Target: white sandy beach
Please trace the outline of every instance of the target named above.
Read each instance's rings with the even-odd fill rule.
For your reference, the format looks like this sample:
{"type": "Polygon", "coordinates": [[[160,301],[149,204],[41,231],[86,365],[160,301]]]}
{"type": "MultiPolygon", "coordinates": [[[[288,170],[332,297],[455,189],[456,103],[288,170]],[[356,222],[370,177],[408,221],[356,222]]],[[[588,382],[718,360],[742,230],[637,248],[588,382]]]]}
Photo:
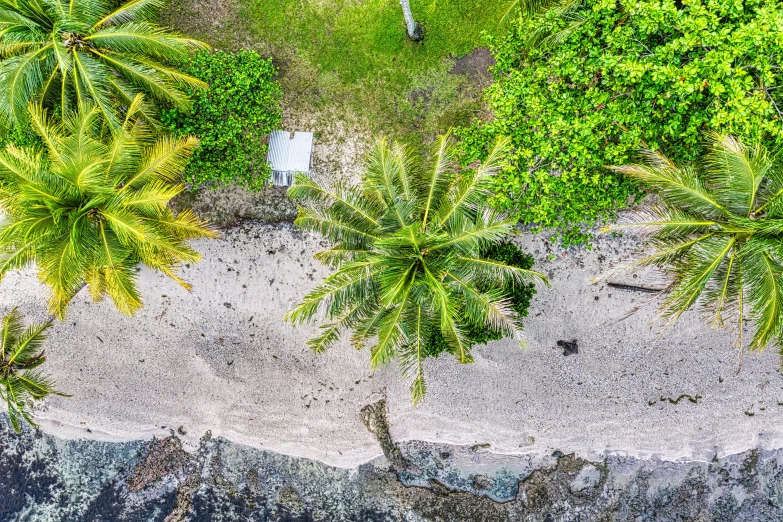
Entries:
{"type": "MultiPolygon", "coordinates": [[[[140,283],[146,306],[134,319],[119,315],[109,302],[92,304],[85,291],[76,298],[65,321],[50,330],[47,369],[71,398],[50,398],[35,416],[47,432],[72,437],[125,439],[163,435],[182,426],[191,445],[208,430],[237,442],[350,468],[380,455],[379,445],[359,421],[360,407],[386,395],[393,438],[490,445],[489,451],[505,453],[573,452],[591,459],[610,453],[702,460],[751,448],[783,448],[783,383],[777,351],[746,355],[739,375],[732,336],[704,325],[696,312],[688,313],[661,342],[650,322],[656,308],[652,296],[589,283],[625,253],[620,239],[602,239],[592,250],[549,260],[543,236],[523,236],[519,242],[538,259],[536,268],[550,274],[553,289],[540,288],[526,321],[526,350],[509,340],[475,348],[473,365],[460,365],[448,356],[428,362],[429,391],[424,404],[414,408],[395,366],[371,374],[366,351],[356,351],[347,341],[325,354],[313,355],[304,343],[315,327],[295,328],[282,320],[286,312],[328,272],[311,258],[321,240],[288,227],[255,224],[228,230],[222,240],[196,243],[205,260],[183,271],[194,288],[190,294],[163,276],[142,269],[140,283]],[[579,353],[566,357],[554,344],[559,340],[578,339],[579,353]],[[668,401],[685,394],[698,399],[696,404],[683,397],[676,405],[668,401]],[[622,320],[633,308],[647,303],[638,313],[622,320]]],[[[9,274],[0,285],[0,308],[4,313],[17,304],[30,317],[45,318],[45,291],[32,270],[9,274]]]]}

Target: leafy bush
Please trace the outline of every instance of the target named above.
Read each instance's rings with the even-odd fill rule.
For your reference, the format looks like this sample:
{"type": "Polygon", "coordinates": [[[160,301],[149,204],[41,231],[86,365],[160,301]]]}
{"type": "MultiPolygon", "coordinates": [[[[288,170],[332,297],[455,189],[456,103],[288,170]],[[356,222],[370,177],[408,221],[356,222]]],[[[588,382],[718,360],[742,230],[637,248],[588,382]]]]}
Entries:
{"type": "Polygon", "coordinates": [[[537,17],[517,20],[507,37],[490,41],[496,61],[496,83],[487,90],[487,100],[496,118],[488,124],[461,131],[467,161],[481,156],[489,140],[500,133],[511,137],[515,148],[508,158],[509,165],[498,178],[496,203],[502,208],[517,210],[523,222],[563,230],[565,243],[584,240],[579,225],[591,224],[625,203],[638,190],[636,185],[620,174],[608,171],[603,166],[623,164],[633,160],[642,141],[665,152],[676,162],[690,161],[703,153],[702,133],[709,129],[777,143],[782,143],[781,117],[783,94],[780,58],[783,54],[783,4],[766,0],[584,0],[563,15],[557,7],[537,17]],[[536,32],[561,35],[546,44],[530,45],[529,35],[536,32]]]}
{"type": "MultiPolygon", "coordinates": [[[[491,245],[484,254],[484,258],[510,266],[528,270],[533,267],[534,261],[532,256],[520,250],[515,244],[508,242],[491,245]]],[[[507,281],[502,287],[502,293],[508,296],[512,304],[512,308],[519,318],[527,317],[531,299],[536,293],[535,283],[526,282],[507,281]]],[[[464,332],[465,337],[470,345],[485,344],[490,341],[499,340],[505,337],[501,331],[490,328],[483,324],[479,325],[467,322],[464,332]]],[[[432,355],[436,356],[448,349],[448,344],[440,332],[436,331],[433,336],[429,349],[432,355]]],[[[488,291],[492,289],[485,284],[480,284],[476,287],[481,291],[488,291]]]]}
{"type": "Polygon", "coordinates": [[[270,59],[266,59],[251,51],[242,51],[232,54],[220,51],[197,53],[185,71],[209,84],[209,90],[186,89],[193,102],[193,110],[189,112],[172,109],[163,112],[162,121],[178,136],[194,135],[200,139],[200,146],[193,156],[184,174],[185,180],[197,187],[201,185],[217,186],[241,183],[251,189],[259,189],[269,178],[270,171],[265,161],[268,148],[265,141],[270,131],[281,123],[281,89],[275,78],[276,70],[270,59]]]}

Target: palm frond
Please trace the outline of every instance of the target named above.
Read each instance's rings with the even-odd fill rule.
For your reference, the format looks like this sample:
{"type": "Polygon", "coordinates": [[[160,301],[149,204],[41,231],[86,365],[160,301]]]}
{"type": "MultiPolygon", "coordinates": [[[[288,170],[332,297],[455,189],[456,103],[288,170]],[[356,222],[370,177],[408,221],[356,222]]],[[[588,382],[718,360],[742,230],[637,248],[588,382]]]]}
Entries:
{"type": "Polygon", "coordinates": [[[130,0],[104,16],[93,25],[91,29],[97,29],[107,25],[118,25],[134,21],[151,20],[155,15],[158,9],[162,8],[165,4],[165,0],[130,0]]]}
{"type": "Polygon", "coordinates": [[[432,320],[427,309],[422,303],[418,303],[415,307],[410,307],[408,313],[409,317],[405,322],[407,343],[397,352],[400,360],[400,367],[404,377],[411,380],[410,391],[414,405],[419,404],[423,399],[426,392],[426,382],[424,376],[423,363],[427,356],[427,344],[431,338],[431,324],[432,320]]]}
{"type": "Polygon", "coordinates": [[[360,193],[352,188],[336,187],[329,187],[325,180],[319,180],[303,174],[294,174],[295,183],[289,189],[287,194],[294,201],[311,207],[326,206],[334,206],[339,213],[350,215],[355,214],[366,220],[369,226],[368,232],[379,225],[379,221],[384,209],[379,207],[377,203],[362,197],[360,193]]]}
{"type": "Polygon", "coordinates": [[[188,53],[202,49],[208,49],[207,45],[201,42],[183,37],[160,28],[148,22],[129,22],[121,25],[104,27],[83,38],[93,46],[112,52],[134,55],[146,55],[165,60],[177,61],[186,58],[188,53]]]}
{"type": "Polygon", "coordinates": [[[427,181],[420,190],[424,198],[423,209],[422,228],[425,229],[429,222],[430,214],[436,203],[447,189],[450,184],[449,172],[453,167],[453,147],[450,132],[439,138],[433,164],[427,181]]]}
{"type": "Polygon", "coordinates": [[[705,155],[704,166],[706,182],[711,186],[716,199],[733,214],[749,217],[758,206],[757,193],[763,180],[772,166],[772,162],[765,148],[759,143],[752,147],[747,146],[735,137],[712,133],[708,135],[710,139],[710,151],[705,155]]]}
{"type": "Polygon", "coordinates": [[[714,325],[725,326],[727,318],[736,324],[741,350],[745,316],[748,312],[756,328],[750,347],[759,350],[774,342],[783,348],[783,245],[780,240],[783,230],[783,221],[777,213],[779,193],[783,195],[778,154],[771,155],[761,144],[749,146],[736,137],[710,133],[706,135],[708,153],[694,166],[677,166],[662,155],[648,153],[648,165],[618,166],[617,170],[642,179],[661,192],[665,205],[630,215],[632,220],[614,228],[636,228],[645,233],[650,252],[619,270],[628,271],[656,264],[673,277],[661,308],[661,314],[673,324],[687,309],[699,305],[712,313],[714,325]]]}
{"type": "Polygon", "coordinates": [[[497,138],[495,144],[487,157],[476,170],[458,177],[448,193],[444,195],[438,207],[437,215],[440,219],[439,226],[444,226],[450,217],[464,208],[473,213],[480,211],[482,205],[492,193],[488,180],[497,172],[501,165],[501,160],[509,149],[510,139],[502,136],[497,138]]]}
{"type": "Polygon", "coordinates": [[[501,283],[511,282],[519,284],[536,283],[542,283],[551,288],[549,280],[543,273],[532,270],[512,266],[499,262],[487,259],[473,258],[458,256],[460,273],[465,270],[473,275],[470,276],[488,280],[492,280],[501,283]]]}
{"type": "Polygon", "coordinates": [[[753,349],[762,350],[771,342],[775,341],[779,346],[783,346],[783,266],[773,258],[769,251],[768,241],[752,240],[741,251],[744,272],[752,316],[756,325],[756,331],[750,344],[753,349]]]}
{"type": "Polygon", "coordinates": [[[660,193],[670,206],[709,218],[718,218],[726,215],[729,210],[720,204],[707,189],[697,172],[692,166],[679,166],[659,152],[643,151],[649,162],[645,165],[628,165],[610,168],[615,171],[635,178],[644,182],[660,193]]]}
{"type": "Polygon", "coordinates": [[[370,344],[370,364],[374,369],[398,358],[405,378],[411,380],[411,393],[415,404],[421,401],[426,390],[422,361],[445,349],[463,363],[472,361],[470,350],[473,343],[465,331],[478,323],[502,334],[518,334],[520,322],[505,292],[505,283],[547,279],[541,274],[496,263],[481,264],[487,247],[502,241],[514,225],[510,219],[488,209],[486,201],[490,194],[486,181],[495,173],[508,140],[500,139],[487,160],[476,170],[461,173],[452,160],[452,144],[448,135],[441,138],[431,164],[423,167],[409,148],[380,138],[366,158],[366,171],[359,186],[330,185],[321,179],[297,175],[288,195],[300,204],[296,225],[306,230],[320,233],[335,245],[314,257],[336,269],[286,316],[295,324],[323,317],[328,321],[307,345],[319,352],[336,343],[345,330],[354,330],[350,340],[358,347],[370,344]],[[477,284],[496,282],[499,288],[479,288],[477,284]],[[448,347],[433,345],[436,333],[448,347]]]}
{"type": "MultiPolygon", "coordinates": [[[[120,311],[132,314],[142,305],[136,285],[136,267],[141,264],[162,272],[183,286],[190,288],[177,274],[180,265],[198,261],[201,255],[188,245],[189,239],[217,237],[215,230],[187,209],[176,215],[166,205],[183,187],[173,182],[181,173],[188,156],[195,146],[194,139],[150,141],[146,131],[136,132],[136,122],[127,119],[111,134],[104,133],[98,124],[99,108],[87,106],[77,113],[66,112],[63,122],[53,123],[39,107],[31,106],[31,119],[49,154],[35,149],[20,149],[9,145],[0,155],[1,202],[10,219],[0,227],[0,278],[8,271],[35,263],[40,278],[50,289],[49,310],[61,319],[73,297],[87,282],[94,301],[110,296],[120,311]]],[[[137,95],[136,106],[143,100],[137,95]]]]}
{"type": "Polygon", "coordinates": [[[30,402],[42,399],[51,394],[64,395],[55,390],[55,385],[52,380],[38,369],[46,360],[42,345],[45,340],[44,331],[50,327],[52,323],[32,324],[25,328],[22,315],[15,307],[1,320],[0,343],[0,397],[5,400],[11,425],[16,432],[21,432],[22,421],[36,427],[30,409],[30,402]]]}

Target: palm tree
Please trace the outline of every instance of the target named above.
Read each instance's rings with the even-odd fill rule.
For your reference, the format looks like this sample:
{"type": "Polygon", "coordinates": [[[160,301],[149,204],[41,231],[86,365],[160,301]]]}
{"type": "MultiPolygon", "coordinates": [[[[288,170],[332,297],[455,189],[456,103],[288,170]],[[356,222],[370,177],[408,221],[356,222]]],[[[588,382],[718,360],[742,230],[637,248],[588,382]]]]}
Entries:
{"type": "MultiPolygon", "coordinates": [[[[204,83],[179,71],[172,65],[187,57],[192,50],[206,48],[206,44],[185,38],[156,26],[152,20],[155,12],[166,0],[130,0],[118,8],[111,0],[0,0],[0,113],[13,123],[26,117],[28,104],[40,98],[47,107],[58,107],[62,114],[80,105],[90,104],[99,108],[110,128],[117,131],[122,121],[120,106],[127,107],[141,91],[186,110],[191,103],[178,87],[189,85],[204,87],[204,83]]],[[[151,123],[156,120],[153,104],[145,104],[136,112],[151,123]]]]}
{"type": "Polygon", "coordinates": [[[150,139],[148,126],[133,124],[137,110],[144,102],[139,94],[131,104],[121,128],[105,142],[98,138],[100,109],[88,107],[75,114],[67,113],[63,123],[51,122],[40,109],[31,109],[30,119],[46,150],[21,149],[10,144],[0,154],[0,208],[11,219],[0,227],[0,279],[6,272],[36,263],[41,281],[51,288],[50,311],[61,318],[70,299],[87,283],[94,300],[109,296],[121,312],[132,315],[142,304],[136,285],[136,266],[141,263],[164,273],[188,289],[190,287],[175,274],[181,263],[193,263],[201,256],[186,244],[188,239],[215,236],[214,232],[187,209],[175,216],[166,204],[184,188],[177,182],[188,158],[198,143],[194,137],[150,139]]]}
{"type": "Polygon", "coordinates": [[[613,167],[618,171],[643,181],[661,193],[662,204],[632,215],[628,222],[608,229],[632,229],[643,234],[653,250],[620,270],[632,270],[651,265],[662,265],[672,279],[660,312],[672,325],[686,309],[696,305],[710,312],[715,326],[723,326],[728,319],[737,327],[740,355],[744,347],[743,336],[746,318],[756,326],[749,348],[762,350],[772,341],[783,348],[783,169],[779,159],[759,143],[749,147],[734,137],[709,133],[707,152],[702,161],[692,166],[676,165],[660,153],[646,152],[647,164],[613,167]]]}
{"type": "Polygon", "coordinates": [[[6,403],[10,422],[16,433],[21,431],[21,419],[36,427],[28,408],[30,400],[39,400],[51,394],[65,395],[54,390],[54,383],[37,368],[47,360],[41,346],[45,340],[44,332],[51,326],[51,322],[30,325],[25,329],[21,313],[15,307],[10,313],[3,317],[0,329],[0,396],[6,403]]]}
{"type": "Polygon", "coordinates": [[[472,362],[470,340],[464,335],[468,325],[485,325],[506,335],[519,334],[519,320],[502,288],[507,281],[547,280],[542,274],[486,259],[482,254],[490,245],[500,243],[513,227],[514,221],[487,208],[491,178],[509,141],[500,138],[486,161],[474,170],[459,170],[452,160],[452,146],[448,136],[441,138],[432,164],[426,172],[405,147],[380,140],[367,158],[366,172],[359,186],[331,185],[299,174],[288,195],[302,204],[296,223],[302,229],[319,232],[335,244],[315,257],[338,270],[309,293],[287,317],[296,324],[325,315],[330,322],[307,344],[318,353],[335,343],[344,330],[353,329],[352,343],[361,347],[373,339],[370,365],[374,368],[398,358],[404,375],[412,379],[411,390],[415,403],[426,393],[422,361],[436,353],[430,345],[433,331],[440,331],[451,353],[462,363],[472,362]]]}

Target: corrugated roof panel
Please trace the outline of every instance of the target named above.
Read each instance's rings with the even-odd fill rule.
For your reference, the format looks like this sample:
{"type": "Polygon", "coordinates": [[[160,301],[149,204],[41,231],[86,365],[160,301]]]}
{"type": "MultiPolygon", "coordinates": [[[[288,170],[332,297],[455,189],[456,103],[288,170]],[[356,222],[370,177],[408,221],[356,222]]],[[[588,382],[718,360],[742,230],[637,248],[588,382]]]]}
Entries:
{"type": "Polygon", "coordinates": [[[312,150],[313,132],[296,132],[293,138],[290,142],[289,156],[288,161],[288,170],[305,173],[310,172],[310,163],[312,150]]]}
{"type": "Polygon", "coordinates": [[[272,170],[272,181],[274,185],[291,186],[293,178],[293,173],[298,172],[309,174],[310,170],[313,136],[313,132],[296,132],[292,139],[289,132],[275,130],[270,134],[269,147],[267,162],[272,170]]]}
{"type": "Polygon", "coordinates": [[[290,133],[282,131],[275,130],[270,133],[269,147],[267,161],[272,170],[281,171],[288,171],[288,161],[290,145],[290,133]]]}

